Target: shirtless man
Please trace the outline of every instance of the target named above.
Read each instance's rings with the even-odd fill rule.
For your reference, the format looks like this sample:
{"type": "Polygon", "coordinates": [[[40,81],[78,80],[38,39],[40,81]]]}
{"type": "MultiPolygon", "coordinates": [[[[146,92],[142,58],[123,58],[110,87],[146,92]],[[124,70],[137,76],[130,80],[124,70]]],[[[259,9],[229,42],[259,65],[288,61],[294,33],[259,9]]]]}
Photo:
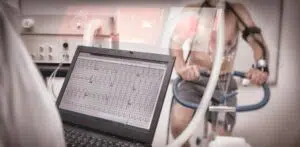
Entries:
{"type": "MultiPolygon", "coordinates": [[[[247,74],[247,77],[253,84],[260,85],[267,81],[268,77],[268,52],[259,28],[255,24],[246,8],[242,4],[236,3],[230,3],[229,8],[226,4],[225,13],[225,57],[221,69],[222,76],[232,72],[232,67],[234,60],[234,55],[236,51],[237,41],[240,32],[242,32],[243,37],[253,50],[256,67],[251,67],[247,74]]],[[[170,51],[171,55],[176,57],[175,66],[176,71],[184,80],[180,85],[178,93],[183,98],[188,101],[196,103],[199,103],[204,92],[203,87],[205,87],[208,81],[208,77],[200,76],[199,69],[206,69],[209,73],[213,65],[213,57],[216,50],[216,31],[212,31],[210,38],[210,47],[212,52],[203,52],[198,50],[196,45],[191,50],[188,61],[186,63],[184,60],[182,47],[184,42],[189,38],[193,36],[197,33],[202,33],[196,31],[197,18],[192,18],[183,21],[184,25],[178,23],[173,33],[170,44],[170,51]]],[[[194,110],[184,106],[177,102],[175,102],[172,108],[171,117],[171,127],[172,133],[175,138],[184,130],[191,120],[193,116],[194,110]]],[[[235,123],[235,113],[228,113],[226,116],[226,123],[231,126],[229,129],[225,127],[218,135],[231,135],[233,127],[235,123]]],[[[217,3],[217,0],[207,0],[203,3],[199,3],[187,6],[186,8],[215,7],[217,3]]],[[[236,82],[233,79],[229,81],[228,91],[236,90],[237,88],[236,82]]],[[[214,131],[215,129],[216,114],[208,113],[208,120],[212,122],[214,131]]],[[[233,98],[226,104],[232,106],[236,106],[236,98],[233,98]]],[[[184,146],[189,146],[189,144],[185,142],[184,146]]],[[[223,90],[217,87],[216,90],[223,90]]],[[[222,82],[219,81],[218,84],[222,82]]]]}

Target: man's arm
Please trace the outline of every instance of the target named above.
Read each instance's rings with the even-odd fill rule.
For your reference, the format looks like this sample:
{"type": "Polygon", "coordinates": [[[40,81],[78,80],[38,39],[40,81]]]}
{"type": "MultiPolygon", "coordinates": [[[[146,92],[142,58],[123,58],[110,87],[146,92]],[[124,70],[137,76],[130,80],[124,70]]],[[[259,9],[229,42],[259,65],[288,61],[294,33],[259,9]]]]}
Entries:
{"type": "Polygon", "coordinates": [[[181,35],[178,29],[179,28],[175,28],[175,29],[171,38],[170,43],[170,52],[171,56],[176,57],[175,63],[174,67],[177,73],[183,66],[184,68],[185,64],[185,63],[183,55],[183,51],[182,46],[184,42],[186,39],[186,37],[182,36],[181,35]]]}
{"type": "Polygon", "coordinates": [[[178,74],[185,80],[191,80],[195,79],[199,77],[198,68],[195,66],[190,66],[186,65],[186,63],[184,59],[182,46],[186,40],[194,35],[196,30],[197,18],[193,17],[187,17],[177,23],[175,28],[172,34],[170,42],[170,55],[176,57],[175,65],[175,69],[178,74]]]}
{"type": "Polygon", "coordinates": [[[260,29],[256,25],[251,16],[249,12],[245,7],[244,5],[240,4],[236,4],[234,5],[233,6],[234,10],[236,11],[242,20],[248,28],[254,28],[254,30],[246,30],[245,26],[240,22],[239,23],[239,29],[243,31],[243,36],[245,41],[249,44],[253,51],[255,60],[257,65],[261,63],[260,61],[265,61],[266,67],[263,71],[255,69],[250,69],[248,73],[248,78],[250,78],[253,84],[261,84],[267,81],[268,75],[268,68],[269,52],[262,35],[260,29]]]}
{"type": "MultiPolygon", "coordinates": [[[[248,32],[249,36],[248,34],[245,40],[250,46],[253,49],[254,53],[254,57],[257,62],[259,59],[263,59],[268,60],[269,58],[269,52],[267,47],[263,38],[263,35],[254,31],[255,33],[248,32]]],[[[249,12],[244,5],[240,4],[235,4],[233,7],[236,11],[240,17],[249,28],[258,28],[252,18],[249,12]]],[[[246,28],[240,23],[239,24],[239,29],[243,31],[245,31],[246,28]]]]}

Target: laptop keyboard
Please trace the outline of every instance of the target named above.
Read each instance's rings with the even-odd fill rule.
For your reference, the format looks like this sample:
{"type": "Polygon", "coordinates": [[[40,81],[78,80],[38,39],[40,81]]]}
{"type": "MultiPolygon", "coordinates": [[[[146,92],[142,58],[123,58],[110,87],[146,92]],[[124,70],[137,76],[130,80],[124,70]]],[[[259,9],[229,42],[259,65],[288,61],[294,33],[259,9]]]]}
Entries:
{"type": "Polygon", "coordinates": [[[115,138],[89,132],[85,131],[85,130],[73,127],[66,127],[65,125],[64,129],[65,135],[65,139],[67,147],[143,147],[145,146],[139,143],[133,143],[125,141],[115,138]]]}

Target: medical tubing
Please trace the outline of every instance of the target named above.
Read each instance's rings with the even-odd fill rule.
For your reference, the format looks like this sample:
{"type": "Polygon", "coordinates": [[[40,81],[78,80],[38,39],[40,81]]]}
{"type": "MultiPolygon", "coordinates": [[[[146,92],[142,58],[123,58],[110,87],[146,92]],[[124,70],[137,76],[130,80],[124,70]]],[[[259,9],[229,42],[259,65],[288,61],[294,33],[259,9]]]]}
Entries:
{"type": "Polygon", "coordinates": [[[51,85],[50,83],[51,87],[51,91],[54,97],[57,98],[57,96],[54,91],[54,80],[56,77],[58,71],[61,67],[63,63],[62,61],[61,63],[59,63],[58,67],[57,67],[53,73],[52,72],[53,76],[52,75],[51,80],[49,77],[49,81],[51,81],[51,85]]]}
{"type": "Polygon", "coordinates": [[[211,76],[210,76],[206,90],[203,96],[202,101],[200,101],[200,107],[198,107],[194,117],[184,131],[170,144],[168,144],[168,147],[176,147],[180,146],[186,142],[196,130],[198,127],[200,122],[204,119],[206,111],[207,110],[209,105],[215,88],[218,80],[221,68],[222,63],[222,59],[224,51],[224,10],[222,9],[218,9],[217,13],[219,17],[219,24],[217,36],[217,41],[218,39],[217,45],[217,49],[216,56],[213,67],[211,76]]]}
{"type": "Polygon", "coordinates": [[[54,97],[57,98],[57,97],[54,91],[54,80],[56,77],[58,71],[61,67],[63,64],[64,59],[65,61],[65,55],[63,55],[61,60],[57,67],[55,69],[51,74],[48,80],[49,81],[47,85],[50,89],[54,97]]]}

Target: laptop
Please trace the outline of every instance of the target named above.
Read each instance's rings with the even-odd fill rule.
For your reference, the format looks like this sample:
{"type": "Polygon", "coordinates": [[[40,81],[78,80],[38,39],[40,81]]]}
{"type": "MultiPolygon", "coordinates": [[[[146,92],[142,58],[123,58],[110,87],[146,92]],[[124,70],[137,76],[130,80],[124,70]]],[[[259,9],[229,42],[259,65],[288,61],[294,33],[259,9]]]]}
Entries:
{"type": "Polygon", "coordinates": [[[175,59],[172,56],[156,54],[112,49],[99,48],[82,46],[78,46],[68,72],[57,100],[57,106],[64,124],[65,138],[67,146],[126,146],[151,146],[154,136],[166,93],[169,83],[175,59]]]}

